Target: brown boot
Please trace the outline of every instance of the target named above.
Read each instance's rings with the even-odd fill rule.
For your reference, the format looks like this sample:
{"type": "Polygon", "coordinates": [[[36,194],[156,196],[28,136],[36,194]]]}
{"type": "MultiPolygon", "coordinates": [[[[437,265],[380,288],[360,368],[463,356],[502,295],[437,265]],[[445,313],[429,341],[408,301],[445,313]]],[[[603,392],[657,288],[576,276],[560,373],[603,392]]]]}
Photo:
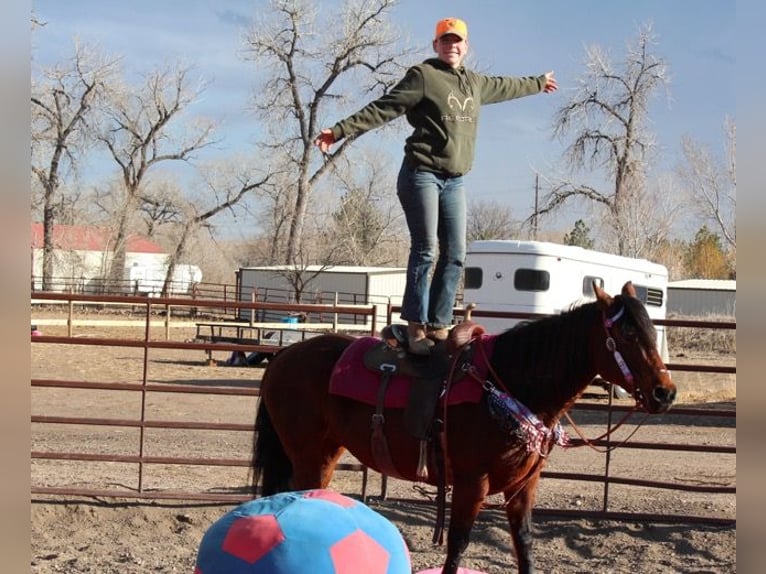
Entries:
{"type": "Polygon", "coordinates": [[[426,330],[423,324],[412,322],[408,322],[408,347],[410,353],[418,355],[429,355],[432,346],[433,348],[434,342],[426,337],[426,330]]]}
{"type": "Polygon", "coordinates": [[[435,328],[437,327],[427,326],[427,336],[431,339],[437,341],[443,341],[447,339],[449,334],[449,327],[443,327],[435,328]]]}

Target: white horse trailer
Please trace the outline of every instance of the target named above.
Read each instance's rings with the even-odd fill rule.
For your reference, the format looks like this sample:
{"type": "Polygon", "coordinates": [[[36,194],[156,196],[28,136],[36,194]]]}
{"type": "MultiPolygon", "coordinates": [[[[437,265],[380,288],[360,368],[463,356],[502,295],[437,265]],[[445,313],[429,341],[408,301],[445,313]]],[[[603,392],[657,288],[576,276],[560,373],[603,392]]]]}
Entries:
{"type": "MultiPolygon", "coordinates": [[[[651,319],[665,319],[668,272],[665,266],[642,259],[637,259],[590,250],[579,247],[546,242],[510,240],[484,240],[471,242],[467,253],[464,278],[464,303],[476,303],[476,311],[487,311],[541,314],[558,314],[571,308],[575,305],[595,299],[592,285],[594,281],[610,295],[618,294],[626,281],[632,282],[651,319]]],[[[477,320],[491,333],[497,333],[510,327],[523,319],[505,318],[485,318],[478,316],[477,320]]],[[[667,361],[668,352],[664,326],[656,326],[661,357],[667,361]]]]}

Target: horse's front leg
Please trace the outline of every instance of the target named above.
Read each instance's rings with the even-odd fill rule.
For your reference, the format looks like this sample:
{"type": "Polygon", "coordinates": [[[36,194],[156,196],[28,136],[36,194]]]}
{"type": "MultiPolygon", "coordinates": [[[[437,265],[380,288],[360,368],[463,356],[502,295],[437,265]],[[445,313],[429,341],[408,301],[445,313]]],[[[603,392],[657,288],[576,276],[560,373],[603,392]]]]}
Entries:
{"type": "Polygon", "coordinates": [[[462,556],[469,543],[470,534],[476,518],[488,493],[489,487],[488,477],[484,476],[466,478],[462,479],[455,478],[453,485],[452,499],[447,542],[447,557],[441,574],[457,574],[462,556]]]}
{"type": "Polygon", "coordinates": [[[539,470],[519,491],[518,487],[504,491],[506,502],[506,515],[509,523],[511,536],[516,554],[519,574],[535,574],[536,570],[534,565],[533,552],[533,530],[532,513],[539,474],[539,470]]]}

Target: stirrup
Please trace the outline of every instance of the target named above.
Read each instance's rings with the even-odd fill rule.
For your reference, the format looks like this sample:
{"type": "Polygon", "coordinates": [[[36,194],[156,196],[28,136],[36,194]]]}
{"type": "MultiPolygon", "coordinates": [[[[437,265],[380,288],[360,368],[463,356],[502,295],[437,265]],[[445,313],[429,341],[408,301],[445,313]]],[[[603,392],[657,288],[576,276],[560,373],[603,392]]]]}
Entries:
{"type": "Polygon", "coordinates": [[[407,326],[399,323],[388,325],[384,330],[386,335],[389,335],[397,342],[399,347],[406,348],[408,340],[407,326]]]}

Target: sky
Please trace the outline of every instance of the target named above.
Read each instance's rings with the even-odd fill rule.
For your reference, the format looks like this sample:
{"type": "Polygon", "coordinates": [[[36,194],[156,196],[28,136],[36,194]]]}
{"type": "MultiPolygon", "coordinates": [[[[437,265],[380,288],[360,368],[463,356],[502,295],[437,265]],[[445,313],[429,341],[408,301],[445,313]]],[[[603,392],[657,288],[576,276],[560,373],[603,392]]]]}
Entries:
{"type": "MultiPolygon", "coordinates": [[[[656,170],[669,172],[679,163],[681,138],[686,135],[717,153],[722,151],[724,118],[735,117],[736,85],[736,3],[722,0],[644,0],[626,3],[611,0],[551,0],[543,2],[515,2],[487,0],[472,5],[451,0],[403,0],[391,12],[392,21],[414,45],[429,49],[436,20],[451,15],[467,21],[472,61],[488,74],[523,76],[555,71],[560,91],[482,108],[475,164],[467,179],[469,198],[493,201],[509,206],[515,219],[527,218],[534,206],[535,173],[550,173],[559,163],[566,142],[552,139],[553,116],[582,75],[586,46],[598,44],[618,63],[624,55],[627,42],[636,37],[639,27],[650,22],[659,42],[653,51],[669,65],[671,80],[668,93],[659,95],[651,104],[651,117],[660,152],[656,170]]],[[[241,37],[250,19],[268,4],[263,0],[164,0],[127,2],[32,0],[35,16],[47,24],[32,37],[32,58],[39,65],[56,62],[72,53],[73,38],[99,46],[108,53],[123,56],[125,68],[136,72],[176,61],[192,65],[209,83],[196,111],[220,122],[218,137],[223,139],[218,153],[246,152],[258,137],[255,121],[246,111],[254,86],[253,64],[240,59],[241,37]]],[[[393,143],[382,143],[398,164],[405,132],[393,143]]],[[[562,212],[558,222],[567,231],[580,213],[575,210],[562,212]]],[[[336,0],[320,2],[330,10],[340,3],[336,0]]],[[[327,118],[328,125],[343,118],[327,118]]],[[[368,133],[366,143],[375,144],[368,133]]],[[[356,111],[356,105],[344,113],[356,111]]]]}

